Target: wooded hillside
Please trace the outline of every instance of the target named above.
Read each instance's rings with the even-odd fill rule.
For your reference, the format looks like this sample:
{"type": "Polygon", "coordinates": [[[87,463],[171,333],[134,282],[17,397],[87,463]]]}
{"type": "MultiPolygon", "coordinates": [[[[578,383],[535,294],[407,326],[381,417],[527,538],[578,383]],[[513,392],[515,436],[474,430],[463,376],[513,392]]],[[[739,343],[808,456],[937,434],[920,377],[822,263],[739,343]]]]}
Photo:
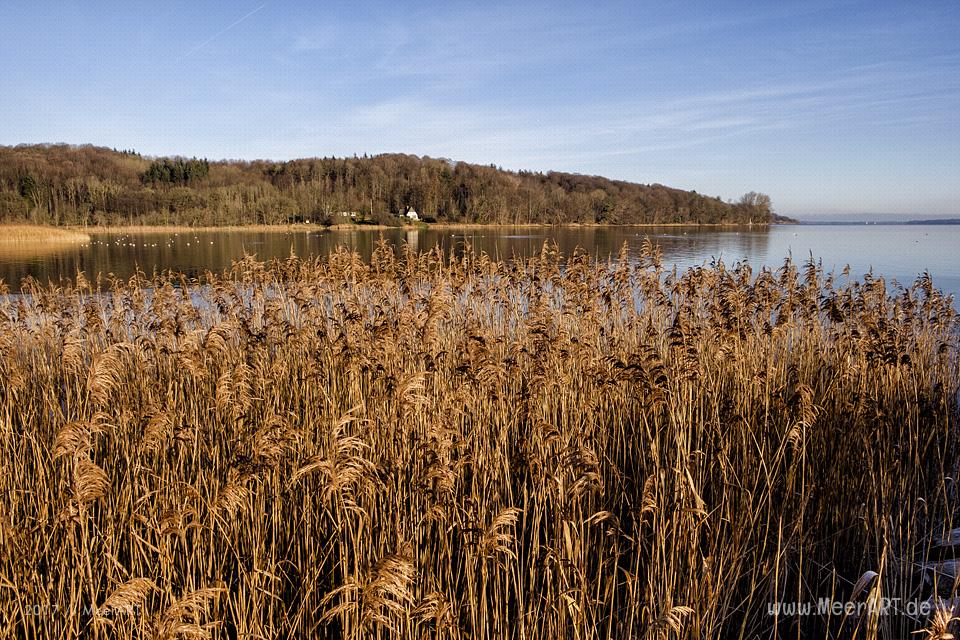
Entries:
{"type": "Polygon", "coordinates": [[[28,222],[48,224],[159,224],[208,225],[285,223],[309,220],[320,224],[347,220],[399,224],[397,214],[410,206],[428,221],[484,223],[703,223],[770,222],[772,214],[769,197],[750,192],[736,204],[660,185],[646,185],[566,173],[512,172],[488,166],[398,154],[345,158],[315,158],[281,162],[259,161],[214,161],[179,158],[147,158],[133,151],[59,144],[0,147],[0,222],[28,222]]]}

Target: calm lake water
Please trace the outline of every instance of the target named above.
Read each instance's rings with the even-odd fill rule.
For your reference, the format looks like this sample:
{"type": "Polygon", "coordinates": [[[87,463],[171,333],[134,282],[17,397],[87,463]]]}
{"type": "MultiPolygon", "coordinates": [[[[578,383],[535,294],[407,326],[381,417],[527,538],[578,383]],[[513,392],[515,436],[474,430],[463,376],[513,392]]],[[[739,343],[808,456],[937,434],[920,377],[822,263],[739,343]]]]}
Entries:
{"type": "Polygon", "coordinates": [[[839,272],[849,263],[852,276],[858,277],[872,268],[874,273],[907,285],[927,269],[938,287],[960,299],[960,225],[777,225],[763,229],[730,229],[669,227],[553,228],[490,228],[465,230],[377,230],[270,232],[220,232],[125,234],[95,234],[91,243],[26,255],[0,245],[0,279],[16,292],[23,277],[32,276],[44,283],[74,277],[79,270],[92,279],[98,274],[130,277],[137,267],[147,273],[170,268],[191,275],[221,270],[248,252],[262,259],[290,256],[291,249],[299,256],[323,255],[342,244],[369,256],[380,236],[395,244],[406,242],[423,251],[439,243],[447,249],[468,242],[495,257],[535,254],[547,239],[555,240],[565,254],[579,246],[601,258],[616,256],[625,240],[633,253],[638,253],[646,234],[662,248],[665,264],[683,267],[704,264],[721,257],[728,265],[744,259],[754,265],[779,266],[789,254],[802,264],[812,253],[827,269],[839,272]]]}

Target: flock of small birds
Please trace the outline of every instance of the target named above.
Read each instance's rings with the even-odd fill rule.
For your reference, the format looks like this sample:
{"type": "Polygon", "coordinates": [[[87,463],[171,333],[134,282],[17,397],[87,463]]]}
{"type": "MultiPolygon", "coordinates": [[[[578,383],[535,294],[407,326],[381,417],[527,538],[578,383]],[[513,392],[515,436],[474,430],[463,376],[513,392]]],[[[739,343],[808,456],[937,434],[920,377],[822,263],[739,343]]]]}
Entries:
{"type": "MultiPolygon", "coordinates": [[[[81,246],[107,246],[130,247],[153,248],[160,246],[170,248],[174,247],[178,240],[180,235],[179,233],[175,233],[172,237],[168,237],[166,241],[156,242],[137,242],[130,236],[122,236],[101,240],[94,240],[81,246]]],[[[203,243],[198,236],[193,236],[193,240],[185,242],[187,247],[194,246],[199,246],[203,243]]],[[[208,245],[215,245],[214,241],[210,240],[208,245]]]]}

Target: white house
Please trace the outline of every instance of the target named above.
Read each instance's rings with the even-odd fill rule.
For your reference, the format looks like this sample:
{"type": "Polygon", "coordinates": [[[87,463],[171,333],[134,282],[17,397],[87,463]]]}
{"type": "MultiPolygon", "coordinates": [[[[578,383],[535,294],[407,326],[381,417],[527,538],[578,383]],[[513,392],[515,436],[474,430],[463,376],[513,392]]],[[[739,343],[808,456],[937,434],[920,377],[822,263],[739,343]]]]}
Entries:
{"type": "Polygon", "coordinates": [[[408,210],[407,210],[406,214],[405,214],[407,218],[414,221],[418,221],[419,220],[419,216],[417,212],[413,209],[412,208],[408,210]]]}

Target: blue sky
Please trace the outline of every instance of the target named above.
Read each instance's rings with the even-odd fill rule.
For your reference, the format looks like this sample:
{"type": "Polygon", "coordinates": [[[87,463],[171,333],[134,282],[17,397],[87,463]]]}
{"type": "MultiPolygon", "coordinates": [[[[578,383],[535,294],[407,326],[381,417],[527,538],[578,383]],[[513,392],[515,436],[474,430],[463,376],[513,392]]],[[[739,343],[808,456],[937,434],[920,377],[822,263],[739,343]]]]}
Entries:
{"type": "Polygon", "coordinates": [[[149,155],[175,154],[247,159],[407,152],[521,169],[562,170],[686,188],[729,199],[751,189],[770,193],[777,211],[800,216],[871,212],[927,216],[960,215],[960,2],[730,3],[520,3],[479,6],[475,3],[294,3],[241,0],[237,2],[3,3],[0,7],[0,144],[59,141],[132,148],[149,155]]]}

